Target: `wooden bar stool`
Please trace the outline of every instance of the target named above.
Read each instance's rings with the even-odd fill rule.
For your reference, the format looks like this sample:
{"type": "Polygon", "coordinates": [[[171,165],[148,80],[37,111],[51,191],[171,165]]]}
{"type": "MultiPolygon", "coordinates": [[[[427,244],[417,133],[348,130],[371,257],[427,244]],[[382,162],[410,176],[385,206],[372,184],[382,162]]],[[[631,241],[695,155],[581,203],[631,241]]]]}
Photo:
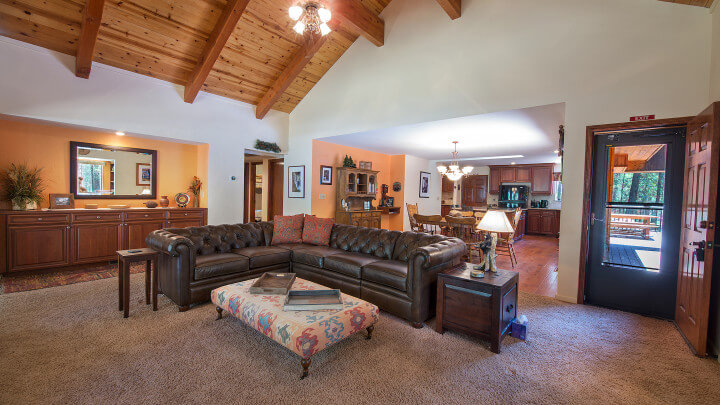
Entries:
{"type": "Polygon", "coordinates": [[[149,248],[143,248],[117,251],[119,271],[118,276],[119,306],[119,310],[124,312],[124,319],[129,316],[129,288],[130,268],[133,263],[142,262],[146,262],[145,282],[146,305],[150,304],[152,294],[152,299],[153,311],[157,311],[158,279],[158,252],[149,248]]]}

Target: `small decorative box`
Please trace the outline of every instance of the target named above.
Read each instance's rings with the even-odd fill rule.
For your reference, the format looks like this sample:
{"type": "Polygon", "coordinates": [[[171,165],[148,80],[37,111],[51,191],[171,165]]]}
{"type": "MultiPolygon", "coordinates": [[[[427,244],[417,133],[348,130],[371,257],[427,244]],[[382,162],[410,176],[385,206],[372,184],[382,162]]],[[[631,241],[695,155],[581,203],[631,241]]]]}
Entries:
{"type": "Polygon", "coordinates": [[[526,319],[524,323],[516,319],[512,321],[510,335],[515,338],[522,340],[526,340],[528,323],[526,319]]]}

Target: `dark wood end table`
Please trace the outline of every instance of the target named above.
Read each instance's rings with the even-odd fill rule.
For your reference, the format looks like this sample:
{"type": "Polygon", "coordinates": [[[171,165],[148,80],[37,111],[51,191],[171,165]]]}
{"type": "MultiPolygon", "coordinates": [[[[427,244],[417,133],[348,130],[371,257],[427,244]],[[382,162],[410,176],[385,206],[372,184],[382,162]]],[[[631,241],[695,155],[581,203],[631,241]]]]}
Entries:
{"type": "Polygon", "coordinates": [[[490,339],[492,352],[499,353],[502,339],[510,330],[511,322],[517,317],[518,286],[519,272],[498,269],[497,273],[485,272],[485,278],[474,278],[469,275],[473,265],[468,262],[462,266],[454,268],[438,274],[436,320],[436,331],[442,333],[446,330],[452,330],[490,339]]]}
{"type": "Polygon", "coordinates": [[[158,279],[158,269],[157,265],[159,253],[151,248],[142,248],[140,249],[134,249],[117,251],[119,271],[118,277],[119,295],[119,310],[124,312],[125,319],[129,316],[129,289],[130,268],[131,264],[144,261],[146,263],[145,280],[146,305],[150,304],[152,294],[152,301],[153,311],[157,311],[158,279]]]}

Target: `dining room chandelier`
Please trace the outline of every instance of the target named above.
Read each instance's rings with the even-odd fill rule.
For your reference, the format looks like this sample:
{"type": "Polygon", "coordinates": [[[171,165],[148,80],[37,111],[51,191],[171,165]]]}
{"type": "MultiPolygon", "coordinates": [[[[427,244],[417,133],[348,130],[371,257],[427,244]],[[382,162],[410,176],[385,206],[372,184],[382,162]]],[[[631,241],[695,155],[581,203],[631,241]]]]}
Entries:
{"type": "Polygon", "coordinates": [[[440,174],[445,176],[452,181],[456,181],[461,179],[463,175],[467,175],[472,172],[473,168],[472,166],[467,166],[460,168],[457,156],[458,156],[457,145],[458,141],[453,141],[454,146],[454,150],[452,153],[452,158],[450,164],[447,166],[441,165],[437,166],[437,169],[440,174]]]}
{"type": "Polygon", "coordinates": [[[310,33],[315,35],[319,34],[324,36],[331,32],[331,28],[327,24],[331,18],[331,11],[316,2],[311,1],[293,6],[289,8],[289,15],[292,20],[297,22],[293,28],[298,34],[310,33]]]}

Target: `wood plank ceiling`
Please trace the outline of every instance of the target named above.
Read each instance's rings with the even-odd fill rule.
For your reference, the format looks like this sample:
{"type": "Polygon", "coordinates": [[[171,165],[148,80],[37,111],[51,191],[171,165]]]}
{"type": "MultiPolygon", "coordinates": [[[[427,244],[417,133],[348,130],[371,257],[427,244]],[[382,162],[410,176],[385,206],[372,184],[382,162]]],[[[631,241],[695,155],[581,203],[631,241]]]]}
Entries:
{"type": "MultiPolygon", "coordinates": [[[[384,23],[378,16],[391,0],[321,0],[333,11],[332,32],[318,41],[303,37],[292,30],[293,23],[286,11],[300,0],[0,0],[0,35],[5,36],[63,53],[76,56],[76,76],[88,78],[92,60],[187,87],[184,100],[192,102],[200,90],[258,106],[256,114],[260,119],[271,109],[289,113],[360,35],[380,47],[384,42],[384,23]]],[[[461,0],[436,0],[451,19],[460,18],[461,0]]],[[[713,1],[707,0],[673,1],[709,7],[713,1]]]]}

